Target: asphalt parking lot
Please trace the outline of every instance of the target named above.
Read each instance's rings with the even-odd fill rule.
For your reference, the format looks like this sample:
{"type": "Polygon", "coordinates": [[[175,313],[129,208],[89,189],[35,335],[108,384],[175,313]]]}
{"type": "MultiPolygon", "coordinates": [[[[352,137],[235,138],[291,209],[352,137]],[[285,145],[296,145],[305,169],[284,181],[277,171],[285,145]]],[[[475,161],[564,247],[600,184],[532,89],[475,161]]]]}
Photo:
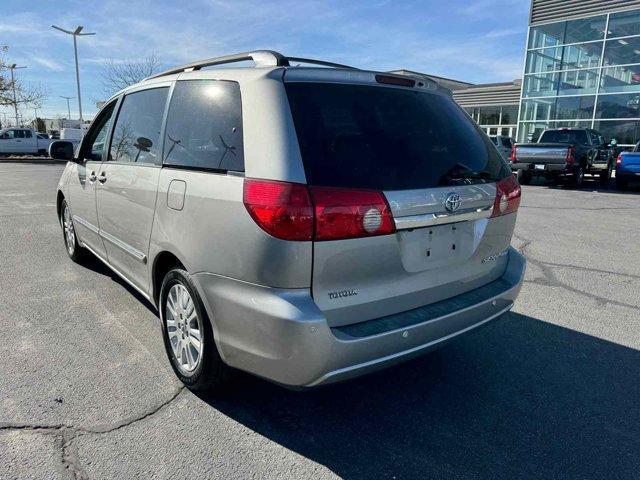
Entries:
{"type": "Polygon", "coordinates": [[[447,479],[544,478],[639,478],[640,465],[640,191],[621,193],[589,182],[579,191],[535,185],[525,187],[514,243],[529,259],[525,286],[512,313],[426,357],[356,381],[308,392],[292,392],[246,375],[238,375],[229,392],[216,396],[194,394],[178,385],[165,356],[154,309],[96,260],[82,267],[68,260],[55,216],[55,189],[62,165],[0,163],[0,478],[295,478],[440,478],[447,479]]]}

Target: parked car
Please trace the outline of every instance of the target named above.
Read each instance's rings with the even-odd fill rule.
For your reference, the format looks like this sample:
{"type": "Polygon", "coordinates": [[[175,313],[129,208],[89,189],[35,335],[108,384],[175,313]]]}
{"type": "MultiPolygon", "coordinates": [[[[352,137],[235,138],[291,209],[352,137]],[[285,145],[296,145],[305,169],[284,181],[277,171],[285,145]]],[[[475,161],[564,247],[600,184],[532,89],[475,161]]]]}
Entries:
{"type": "Polygon", "coordinates": [[[511,137],[499,135],[490,136],[489,137],[503,157],[508,160],[512,151],[513,146],[515,143],[511,137]]]}
{"type": "Polygon", "coordinates": [[[231,366],[287,386],[308,387],[343,380],[422,354],[509,311],[522,285],[525,260],[510,244],[521,194],[515,175],[480,129],[436,82],[360,70],[315,60],[287,58],[276,52],[258,51],[198,62],[158,74],[111,97],[98,114],[75,157],[71,142],[55,141],[49,150],[53,157],[70,160],[58,184],[57,209],[68,255],[76,262],[90,251],[159,309],[166,351],[176,375],[192,390],[220,385],[231,366]],[[203,68],[253,59],[257,68],[203,68]]]}
{"type": "Polygon", "coordinates": [[[640,181],[640,141],[635,146],[632,151],[621,152],[618,156],[616,162],[616,170],[615,179],[617,188],[626,190],[631,182],[640,181]]]}
{"type": "Polygon", "coordinates": [[[0,154],[16,154],[31,155],[46,154],[48,148],[52,140],[41,137],[34,129],[22,127],[13,127],[0,130],[0,154]]]}
{"type": "Polygon", "coordinates": [[[607,143],[599,132],[591,129],[560,128],[543,131],[537,143],[516,144],[513,148],[510,158],[512,170],[517,173],[520,183],[529,184],[533,176],[543,176],[556,181],[560,180],[571,181],[574,186],[581,186],[585,174],[598,175],[603,183],[609,182],[614,166],[612,146],[607,143]]]}

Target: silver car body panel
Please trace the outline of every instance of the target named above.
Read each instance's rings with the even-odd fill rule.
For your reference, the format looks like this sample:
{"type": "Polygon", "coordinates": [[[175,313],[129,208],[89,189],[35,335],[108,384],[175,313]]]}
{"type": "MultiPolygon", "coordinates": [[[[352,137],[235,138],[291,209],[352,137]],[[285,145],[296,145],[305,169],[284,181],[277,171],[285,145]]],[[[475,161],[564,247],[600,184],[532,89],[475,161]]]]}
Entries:
{"type": "MultiPolygon", "coordinates": [[[[490,219],[496,192],[495,184],[384,192],[394,217],[397,231],[391,235],[324,242],[286,241],[272,237],[255,224],[243,204],[244,176],[306,184],[306,176],[283,81],[328,82],[374,85],[383,88],[405,88],[378,84],[374,72],[338,69],[259,67],[203,70],[163,76],[126,89],[113,97],[155,86],[170,86],[181,79],[231,80],[239,84],[242,97],[245,173],[202,171],[179,168],[102,163],[68,164],[58,187],[69,203],[80,242],[143,295],[155,302],[154,271],[157,258],[167,251],[179,259],[191,274],[205,304],[221,356],[230,365],[286,385],[311,386],[343,379],[416,355],[500,315],[512,305],[522,282],[524,258],[509,246],[516,219],[515,213],[490,219]],[[448,195],[458,194],[461,208],[453,212],[445,208],[448,195]],[[93,171],[108,178],[104,185],[87,181],[93,171]],[[429,304],[452,310],[435,316],[426,309],[429,304]],[[473,294],[488,285],[495,285],[487,298],[473,294]],[[465,295],[475,303],[458,310],[456,306],[465,295]],[[350,337],[350,333],[372,329],[376,334],[350,337]],[[406,325],[413,318],[423,319],[406,325]]],[[[415,88],[438,95],[445,94],[437,85],[427,81],[415,88]]]]}

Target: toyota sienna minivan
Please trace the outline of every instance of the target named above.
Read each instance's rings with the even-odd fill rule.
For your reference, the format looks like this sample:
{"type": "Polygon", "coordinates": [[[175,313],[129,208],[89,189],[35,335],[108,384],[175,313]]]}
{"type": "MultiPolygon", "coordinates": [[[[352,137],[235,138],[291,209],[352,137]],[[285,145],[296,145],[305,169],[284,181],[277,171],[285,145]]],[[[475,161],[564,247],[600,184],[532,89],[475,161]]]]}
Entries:
{"type": "Polygon", "coordinates": [[[91,252],[158,308],[167,355],[178,378],[192,390],[219,386],[234,367],[289,387],[310,387],[346,379],[420,355],[509,311],[522,285],[525,258],[510,246],[521,194],[516,178],[491,141],[441,86],[427,79],[361,70],[322,61],[287,57],[272,51],[257,51],[196,62],[158,74],[116,94],[102,107],[75,153],[71,142],[55,141],[50,148],[51,157],[69,160],[57,188],[57,209],[68,254],[76,262],[91,252]]]}

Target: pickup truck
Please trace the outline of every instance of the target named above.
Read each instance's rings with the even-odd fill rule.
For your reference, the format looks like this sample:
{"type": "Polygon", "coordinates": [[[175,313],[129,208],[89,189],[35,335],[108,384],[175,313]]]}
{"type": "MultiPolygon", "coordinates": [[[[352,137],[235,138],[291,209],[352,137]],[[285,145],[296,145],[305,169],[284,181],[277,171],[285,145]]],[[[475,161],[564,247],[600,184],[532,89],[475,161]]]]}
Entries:
{"type": "Polygon", "coordinates": [[[31,155],[46,155],[52,140],[45,137],[39,134],[34,129],[22,127],[13,127],[0,130],[0,155],[14,154],[31,155]]]}
{"type": "Polygon", "coordinates": [[[616,172],[615,179],[617,188],[623,190],[628,188],[630,182],[636,181],[640,181],[640,141],[635,146],[632,151],[621,152],[616,161],[616,172]]]}
{"type": "Polygon", "coordinates": [[[512,171],[516,172],[520,183],[526,184],[530,182],[533,176],[542,176],[556,180],[570,181],[574,186],[579,187],[583,182],[585,174],[598,175],[603,183],[607,183],[611,177],[613,169],[613,153],[612,146],[607,144],[600,133],[591,129],[561,128],[547,130],[543,132],[537,143],[518,143],[513,147],[509,159],[512,171]]]}

